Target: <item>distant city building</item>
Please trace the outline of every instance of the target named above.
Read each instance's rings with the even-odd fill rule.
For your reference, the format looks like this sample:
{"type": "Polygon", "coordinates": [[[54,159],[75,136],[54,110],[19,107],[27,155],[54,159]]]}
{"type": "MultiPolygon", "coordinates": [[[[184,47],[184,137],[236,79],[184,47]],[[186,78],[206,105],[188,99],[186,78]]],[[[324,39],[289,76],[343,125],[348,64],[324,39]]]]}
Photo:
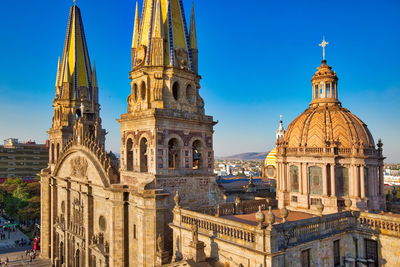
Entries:
{"type": "Polygon", "coordinates": [[[29,141],[24,143],[20,143],[17,138],[10,138],[5,140],[4,141],[4,145],[0,145],[0,179],[11,178],[33,178],[37,176],[40,172],[40,170],[46,167],[48,163],[48,144],[37,144],[33,141],[29,141]]]}

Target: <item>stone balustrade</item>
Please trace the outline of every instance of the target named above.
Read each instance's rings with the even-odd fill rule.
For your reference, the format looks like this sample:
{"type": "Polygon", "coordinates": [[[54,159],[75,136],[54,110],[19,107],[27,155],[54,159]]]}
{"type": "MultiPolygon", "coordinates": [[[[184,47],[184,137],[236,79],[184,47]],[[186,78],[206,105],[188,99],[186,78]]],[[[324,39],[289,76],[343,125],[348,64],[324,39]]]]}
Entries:
{"type": "Polygon", "coordinates": [[[181,209],[174,211],[174,218],[173,225],[182,227],[190,231],[191,231],[193,225],[197,225],[199,232],[204,234],[208,236],[213,236],[225,240],[246,246],[251,248],[255,247],[256,226],[246,224],[219,217],[212,216],[192,211],[181,209]]]}
{"type": "MultiPolygon", "coordinates": [[[[341,233],[356,231],[360,230],[378,234],[400,237],[400,218],[393,215],[376,214],[354,211],[349,211],[294,221],[273,224],[272,227],[263,228],[261,229],[254,224],[245,223],[229,218],[219,217],[193,211],[182,209],[175,209],[173,225],[181,227],[191,231],[193,225],[197,224],[200,232],[210,237],[212,236],[244,246],[256,249],[265,246],[261,246],[260,242],[265,243],[272,252],[276,252],[308,242],[341,233]]],[[[228,205],[220,213],[227,214],[233,212],[235,203],[227,203],[228,205]]]]}
{"type": "Polygon", "coordinates": [[[400,216],[396,217],[388,215],[366,213],[362,212],[357,218],[357,225],[364,230],[368,230],[391,236],[400,237],[400,216]]]}
{"type": "Polygon", "coordinates": [[[378,151],[376,149],[370,148],[363,148],[359,147],[349,148],[325,147],[324,148],[318,147],[290,147],[292,148],[279,147],[278,149],[278,153],[283,154],[306,154],[331,155],[360,155],[373,156],[378,155],[378,151]]]}

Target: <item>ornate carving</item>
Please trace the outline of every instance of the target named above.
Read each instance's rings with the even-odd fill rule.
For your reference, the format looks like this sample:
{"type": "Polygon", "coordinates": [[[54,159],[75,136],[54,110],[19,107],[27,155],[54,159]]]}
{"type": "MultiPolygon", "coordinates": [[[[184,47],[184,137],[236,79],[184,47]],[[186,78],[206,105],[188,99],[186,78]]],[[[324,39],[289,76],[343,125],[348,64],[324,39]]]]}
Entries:
{"type": "Polygon", "coordinates": [[[146,46],[142,45],[138,48],[138,49],[136,53],[136,64],[137,66],[141,65],[144,61],[146,56],[146,52],[147,50],[146,46]]]}
{"type": "Polygon", "coordinates": [[[181,69],[188,69],[188,54],[186,50],[182,48],[175,48],[175,54],[178,64],[181,69]]]}
{"type": "Polygon", "coordinates": [[[72,159],[70,165],[71,163],[71,176],[73,177],[82,178],[87,177],[87,173],[88,163],[86,159],[82,157],[76,157],[72,159]]]}

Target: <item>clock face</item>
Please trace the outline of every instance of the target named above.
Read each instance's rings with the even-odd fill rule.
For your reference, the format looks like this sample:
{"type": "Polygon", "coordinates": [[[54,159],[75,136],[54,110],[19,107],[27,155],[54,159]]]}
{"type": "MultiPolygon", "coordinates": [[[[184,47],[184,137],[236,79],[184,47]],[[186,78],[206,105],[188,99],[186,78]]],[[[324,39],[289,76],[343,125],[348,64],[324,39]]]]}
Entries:
{"type": "Polygon", "coordinates": [[[137,58],[137,65],[139,65],[143,63],[146,55],[146,47],[143,45],[142,45],[138,48],[136,56],[137,58]]]}

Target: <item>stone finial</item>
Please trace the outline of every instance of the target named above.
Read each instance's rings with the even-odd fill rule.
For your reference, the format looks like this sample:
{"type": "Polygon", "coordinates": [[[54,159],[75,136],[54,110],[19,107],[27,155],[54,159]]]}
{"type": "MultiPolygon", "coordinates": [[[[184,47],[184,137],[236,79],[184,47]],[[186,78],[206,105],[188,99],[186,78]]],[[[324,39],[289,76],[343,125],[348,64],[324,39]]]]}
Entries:
{"type": "Polygon", "coordinates": [[[270,205],[269,207],[269,211],[267,215],[266,216],[266,222],[269,226],[270,229],[275,222],[275,216],[272,211],[272,207],[270,205]]]}
{"type": "Polygon", "coordinates": [[[181,199],[178,191],[176,191],[176,193],[174,197],[175,205],[176,208],[180,208],[180,201],[181,199]]]}
{"type": "Polygon", "coordinates": [[[289,214],[288,208],[287,210],[286,206],[284,206],[284,207],[280,209],[280,213],[282,217],[283,221],[284,224],[287,220],[287,218],[289,214]]]}
{"type": "Polygon", "coordinates": [[[265,215],[262,211],[262,208],[260,204],[258,212],[256,214],[256,220],[258,224],[259,229],[260,227],[261,229],[264,224],[265,220],[265,215]]]}
{"type": "Polygon", "coordinates": [[[319,201],[316,206],[316,208],[318,212],[318,216],[322,216],[323,214],[324,208],[324,204],[323,206],[322,201],[319,201]]]}
{"type": "Polygon", "coordinates": [[[344,202],[347,211],[350,211],[351,210],[352,202],[350,198],[348,198],[345,200],[345,204],[344,202]]]}

